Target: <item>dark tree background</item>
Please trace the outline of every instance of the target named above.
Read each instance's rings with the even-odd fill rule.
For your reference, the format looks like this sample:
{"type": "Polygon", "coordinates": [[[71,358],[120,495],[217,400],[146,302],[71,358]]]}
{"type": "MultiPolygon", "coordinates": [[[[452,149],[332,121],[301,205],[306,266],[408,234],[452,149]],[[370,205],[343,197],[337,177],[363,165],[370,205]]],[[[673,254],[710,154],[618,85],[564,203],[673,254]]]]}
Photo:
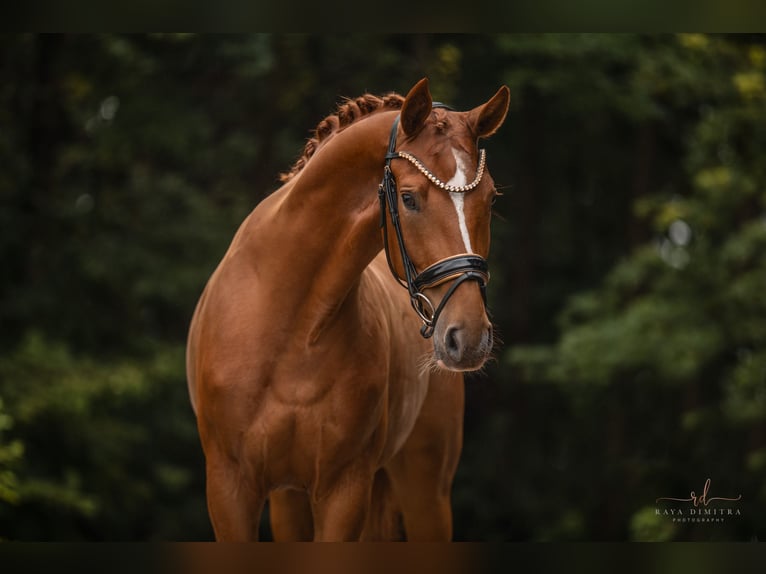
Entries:
{"type": "Polygon", "coordinates": [[[486,374],[468,377],[465,445],[454,490],[455,534],[457,540],[755,540],[766,534],[766,36],[751,35],[20,35],[0,37],[0,450],[0,538],[15,540],[199,540],[213,537],[205,508],[203,460],[187,395],[184,368],[185,334],[197,297],[241,221],[293,162],[310,131],[345,96],[406,90],[427,75],[435,98],[465,110],[489,98],[503,82],[512,89],[512,109],[504,128],[486,144],[493,176],[503,189],[493,226],[491,305],[503,344],[486,374]],[[710,477],[710,497],[743,497],[735,503],[710,502],[709,509],[727,506],[741,513],[722,522],[675,522],[659,513],[655,498],[699,494],[710,477]]]}

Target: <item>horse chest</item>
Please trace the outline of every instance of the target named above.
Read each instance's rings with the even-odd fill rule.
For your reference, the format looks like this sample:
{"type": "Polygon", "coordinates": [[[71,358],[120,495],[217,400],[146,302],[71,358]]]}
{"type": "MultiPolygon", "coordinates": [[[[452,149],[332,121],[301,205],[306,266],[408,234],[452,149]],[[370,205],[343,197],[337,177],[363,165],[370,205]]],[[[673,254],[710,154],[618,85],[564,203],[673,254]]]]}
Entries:
{"type": "Polygon", "coordinates": [[[251,444],[278,444],[279,461],[271,461],[272,468],[294,468],[290,473],[311,474],[313,466],[298,470],[307,460],[340,462],[362,456],[383,462],[398,452],[414,427],[428,388],[427,378],[419,373],[414,362],[390,351],[390,347],[369,337],[344,346],[286,349],[279,358],[274,356],[271,371],[265,378],[262,372],[256,384],[262,387],[253,417],[251,429],[251,444]]]}

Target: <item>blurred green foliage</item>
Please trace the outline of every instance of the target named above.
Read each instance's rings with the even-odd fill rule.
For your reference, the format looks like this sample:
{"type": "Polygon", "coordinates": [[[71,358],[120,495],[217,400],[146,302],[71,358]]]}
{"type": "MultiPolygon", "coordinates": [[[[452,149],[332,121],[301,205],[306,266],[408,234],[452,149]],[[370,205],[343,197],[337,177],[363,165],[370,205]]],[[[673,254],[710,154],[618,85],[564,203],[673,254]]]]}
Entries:
{"type": "Polygon", "coordinates": [[[504,196],[495,206],[490,301],[503,345],[486,373],[468,378],[465,446],[454,490],[455,534],[461,540],[749,540],[763,537],[766,526],[766,171],[766,38],[759,35],[281,35],[96,35],[0,36],[0,331],[0,538],[26,540],[178,540],[211,538],[204,497],[204,464],[186,391],[184,360],[185,333],[198,295],[246,213],[277,186],[277,174],[290,166],[312,129],[344,96],[407,90],[419,77],[429,76],[434,97],[464,109],[486,100],[504,82],[512,89],[512,108],[505,126],[487,145],[489,167],[504,196]],[[699,489],[711,477],[713,497],[742,494],[741,516],[720,524],[673,523],[655,512],[655,499],[699,489]]]}

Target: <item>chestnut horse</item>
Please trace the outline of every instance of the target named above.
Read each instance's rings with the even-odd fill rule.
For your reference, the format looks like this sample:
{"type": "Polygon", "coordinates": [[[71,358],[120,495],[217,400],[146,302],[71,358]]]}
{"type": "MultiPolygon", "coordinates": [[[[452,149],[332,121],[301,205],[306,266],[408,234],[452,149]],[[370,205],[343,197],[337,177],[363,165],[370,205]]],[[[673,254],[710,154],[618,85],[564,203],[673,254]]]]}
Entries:
{"type": "Polygon", "coordinates": [[[394,94],[378,97],[368,94],[341,104],[337,113],[322,121],[292,171],[282,176],[283,186],[260,203],[244,221],[201,295],[191,323],[187,351],[187,381],[206,461],[208,511],[217,540],[257,540],[261,513],[268,498],[274,540],[357,540],[405,536],[409,540],[450,540],[452,535],[451,486],[461,450],[464,401],[463,372],[481,368],[492,349],[492,329],[485,306],[491,208],[496,191],[477,142],[498,130],[508,111],[509,91],[504,85],[488,102],[464,113],[432,102],[427,79],[422,79],[404,97],[394,94]]]}

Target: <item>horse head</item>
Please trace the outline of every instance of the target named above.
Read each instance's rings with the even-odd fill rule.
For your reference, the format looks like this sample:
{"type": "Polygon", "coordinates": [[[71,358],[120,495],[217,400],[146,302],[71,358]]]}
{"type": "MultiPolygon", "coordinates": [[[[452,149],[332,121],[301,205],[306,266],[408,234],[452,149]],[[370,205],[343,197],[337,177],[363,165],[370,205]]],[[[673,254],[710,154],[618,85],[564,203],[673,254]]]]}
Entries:
{"type": "Polygon", "coordinates": [[[486,260],[489,252],[491,207],[497,194],[493,181],[485,165],[484,151],[479,149],[478,140],[492,135],[502,124],[507,114],[510,96],[508,88],[504,86],[485,103],[465,112],[458,112],[432,101],[427,79],[423,79],[411,89],[404,100],[398,120],[392,128],[381,195],[382,219],[386,231],[384,241],[392,272],[409,290],[413,306],[423,321],[422,336],[432,337],[435,363],[440,367],[457,372],[480,369],[489,356],[493,345],[492,325],[486,310],[485,286],[489,278],[486,260]]]}

